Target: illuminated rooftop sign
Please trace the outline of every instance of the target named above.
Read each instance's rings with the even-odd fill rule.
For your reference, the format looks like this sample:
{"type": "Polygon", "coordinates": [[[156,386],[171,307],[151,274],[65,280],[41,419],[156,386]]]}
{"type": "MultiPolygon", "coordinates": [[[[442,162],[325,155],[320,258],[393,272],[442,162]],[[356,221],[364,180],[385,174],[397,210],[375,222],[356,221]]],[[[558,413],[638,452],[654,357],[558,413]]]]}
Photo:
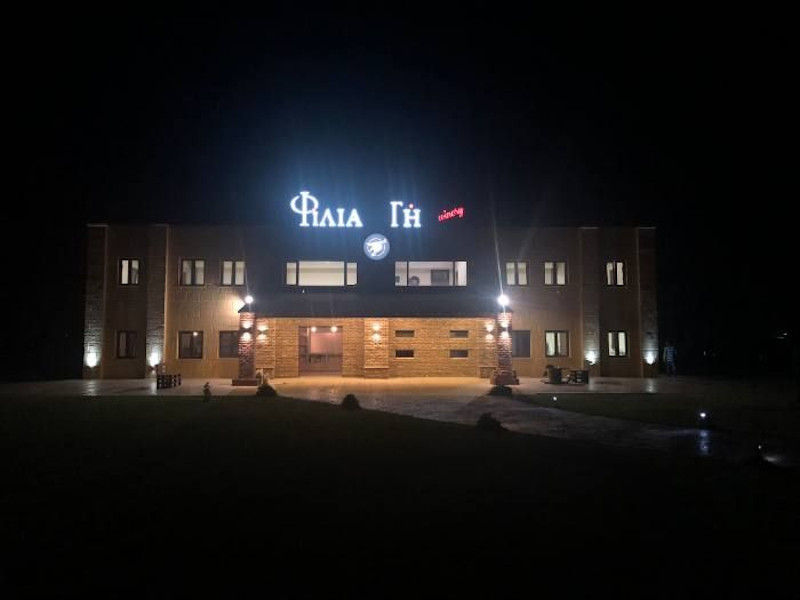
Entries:
{"type": "MultiPolygon", "coordinates": [[[[298,195],[292,198],[289,204],[291,210],[301,216],[299,227],[330,228],[362,228],[363,224],[357,209],[333,208],[324,208],[320,211],[320,201],[307,191],[301,191],[298,195]]],[[[410,204],[406,208],[403,201],[390,201],[390,228],[421,228],[421,209],[410,204]]]]}

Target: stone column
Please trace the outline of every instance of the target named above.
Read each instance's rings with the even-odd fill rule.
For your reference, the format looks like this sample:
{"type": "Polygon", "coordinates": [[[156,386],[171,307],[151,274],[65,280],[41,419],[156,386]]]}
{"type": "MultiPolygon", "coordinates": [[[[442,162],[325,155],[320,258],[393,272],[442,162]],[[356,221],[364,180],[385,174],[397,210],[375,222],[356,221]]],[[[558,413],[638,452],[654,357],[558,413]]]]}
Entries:
{"type": "Polygon", "coordinates": [[[254,386],[259,383],[255,376],[255,330],[256,320],[254,312],[239,312],[240,323],[238,352],[239,354],[239,376],[231,382],[233,385],[248,386],[254,386]]]}
{"type": "Polygon", "coordinates": [[[497,357],[497,362],[498,366],[491,379],[491,383],[495,385],[518,385],[519,381],[513,369],[512,354],[512,341],[511,337],[512,327],[512,310],[506,310],[498,314],[497,321],[498,326],[496,339],[497,357]]]}

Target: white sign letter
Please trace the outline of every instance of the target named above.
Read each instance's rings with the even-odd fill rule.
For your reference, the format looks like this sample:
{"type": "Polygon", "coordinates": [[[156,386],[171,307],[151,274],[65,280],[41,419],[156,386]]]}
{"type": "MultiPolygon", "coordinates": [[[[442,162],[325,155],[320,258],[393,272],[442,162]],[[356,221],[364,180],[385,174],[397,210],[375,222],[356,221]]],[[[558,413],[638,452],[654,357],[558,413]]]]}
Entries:
{"type": "Polygon", "coordinates": [[[317,225],[317,212],[319,205],[318,200],[307,191],[301,191],[299,195],[294,197],[290,202],[290,208],[295,212],[302,216],[300,227],[309,227],[308,219],[308,215],[312,215],[312,223],[315,228],[317,225]],[[309,209],[309,204],[314,205],[309,209]],[[298,200],[300,203],[298,206],[298,200]]]}

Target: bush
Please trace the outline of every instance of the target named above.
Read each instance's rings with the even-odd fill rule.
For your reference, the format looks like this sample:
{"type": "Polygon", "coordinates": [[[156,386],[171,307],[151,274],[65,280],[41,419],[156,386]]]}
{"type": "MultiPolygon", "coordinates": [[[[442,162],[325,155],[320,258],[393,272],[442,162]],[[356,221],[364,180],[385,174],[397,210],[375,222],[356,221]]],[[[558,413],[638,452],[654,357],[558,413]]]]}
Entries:
{"type": "Polygon", "coordinates": [[[477,421],[476,427],[480,430],[494,432],[501,432],[505,430],[500,421],[499,421],[488,412],[482,414],[477,421]]]}
{"type": "Polygon", "coordinates": [[[257,389],[256,396],[263,397],[277,397],[278,395],[277,391],[268,383],[264,383],[259,385],[257,389]]]}
{"type": "Polygon", "coordinates": [[[346,410],[358,410],[361,408],[359,403],[356,397],[352,394],[347,394],[343,399],[340,406],[346,410]]]}
{"type": "Polygon", "coordinates": [[[212,392],[211,391],[209,382],[206,382],[203,387],[202,391],[204,398],[204,402],[206,402],[210,400],[212,396],[212,392]]]}
{"type": "Polygon", "coordinates": [[[494,385],[488,393],[488,395],[497,396],[503,396],[508,397],[512,396],[512,388],[508,386],[504,385],[494,385]]]}

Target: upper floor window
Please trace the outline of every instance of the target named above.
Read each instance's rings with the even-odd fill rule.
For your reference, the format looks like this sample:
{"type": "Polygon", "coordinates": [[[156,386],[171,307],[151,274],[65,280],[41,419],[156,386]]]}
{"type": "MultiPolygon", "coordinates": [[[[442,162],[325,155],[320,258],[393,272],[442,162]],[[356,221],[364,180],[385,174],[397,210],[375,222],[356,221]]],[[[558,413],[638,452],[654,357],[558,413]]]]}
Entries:
{"type": "Polygon", "coordinates": [[[395,336],[398,337],[414,337],[416,331],[412,330],[395,330],[395,336]]]}
{"type": "Polygon", "coordinates": [[[469,336],[469,330],[450,330],[450,337],[453,338],[468,338],[469,336]]]}
{"type": "Polygon", "coordinates": [[[548,357],[563,356],[569,356],[569,336],[568,331],[561,331],[545,331],[545,354],[548,357]]]}
{"type": "Polygon", "coordinates": [[[119,281],[120,285],[139,285],[140,263],[139,259],[120,259],[119,276],[119,281]]]}
{"type": "Polygon", "coordinates": [[[519,358],[528,358],[531,356],[530,347],[530,330],[512,330],[511,334],[512,348],[512,357],[519,358]]]}
{"type": "Polygon", "coordinates": [[[203,358],[203,331],[179,331],[179,337],[178,352],[179,358],[203,358]]]}
{"type": "Polygon", "coordinates": [[[200,286],[204,285],[204,279],[205,261],[202,259],[185,259],[181,261],[181,269],[180,284],[184,286],[200,286]]]}
{"type": "Polygon", "coordinates": [[[561,286],[566,285],[566,262],[554,262],[548,261],[544,263],[544,281],[545,285],[556,285],[561,286]]]}
{"type": "Polygon", "coordinates": [[[219,331],[219,358],[238,358],[238,344],[239,336],[238,331],[219,331]]]}
{"type": "Polygon", "coordinates": [[[118,331],[117,336],[117,358],[135,358],[136,354],[136,331],[118,331]]]}
{"type": "Polygon", "coordinates": [[[395,266],[395,286],[446,287],[467,286],[467,261],[396,261],[395,266]]]}
{"type": "Polygon", "coordinates": [[[506,262],[506,285],[511,286],[517,285],[522,286],[528,285],[527,262],[521,261],[516,261],[514,262],[506,262]]]}
{"type": "Polygon", "coordinates": [[[610,261],[606,263],[606,282],[608,286],[621,286],[625,285],[625,275],[624,262],[618,261],[610,261]]]}
{"type": "Polygon", "coordinates": [[[292,286],[306,286],[311,287],[320,286],[337,287],[357,285],[357,263],[353,262],[333,261],[293,261],[286,263],[286,284],[292,286]]]}
{"type": "Polygon", "coordinates": [[[222,270],[221,285],[226,286],[241,286],[245,284],[245,261],[222,260],[222,270]]]}
{"type": "Polygon", "coordinates": [[[612,357],[622,357],[627,356],[627,334],[623,331],[608,331],[608,354],[612,357]]]}

